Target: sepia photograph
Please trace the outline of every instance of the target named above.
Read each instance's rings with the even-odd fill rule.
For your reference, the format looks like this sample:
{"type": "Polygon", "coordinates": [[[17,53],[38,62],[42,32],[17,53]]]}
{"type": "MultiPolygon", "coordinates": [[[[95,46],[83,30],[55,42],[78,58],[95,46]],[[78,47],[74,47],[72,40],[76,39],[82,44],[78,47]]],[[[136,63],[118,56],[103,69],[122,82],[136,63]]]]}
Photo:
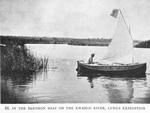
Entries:
{"type": "MultiPolygon", "coordinates": [[[[21,104],[33,105],[44,104],[50,105],[57,104],[74,104],[76,105],[81,104],[83,105],[98,104],[102,106],[105,104],[112,105],[116,104],[119,105],[125,104],[130,106],[132,104],[136,105],[150,104],[150,20],[150,0],[0,0],[0,61],[1,81],[1,105],[12,104],[10,105],[21,104]]],[[[126,109],[135,110],[142,110],[146,108],[142,107],[132,107],[126,109]]],[[[121,108],[119,107],[102,107],[98,109],[114,109],[116,110],[121,108]]],[[[80,107],[74,109],[91,109],[87,107],[80,107]]]]}

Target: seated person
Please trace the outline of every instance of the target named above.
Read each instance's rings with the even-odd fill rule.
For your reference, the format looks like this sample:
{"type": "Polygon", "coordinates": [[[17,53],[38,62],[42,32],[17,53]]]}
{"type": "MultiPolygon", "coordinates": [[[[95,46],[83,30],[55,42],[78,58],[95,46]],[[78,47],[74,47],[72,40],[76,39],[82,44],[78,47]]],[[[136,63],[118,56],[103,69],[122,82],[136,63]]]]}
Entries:
{"type": "Polygon", "coordinates": [[[88,64],[94,64],[93,59],[93,58],[95,54],[93,53],[92,52],[91,56],[88,61],[88,64]]]}

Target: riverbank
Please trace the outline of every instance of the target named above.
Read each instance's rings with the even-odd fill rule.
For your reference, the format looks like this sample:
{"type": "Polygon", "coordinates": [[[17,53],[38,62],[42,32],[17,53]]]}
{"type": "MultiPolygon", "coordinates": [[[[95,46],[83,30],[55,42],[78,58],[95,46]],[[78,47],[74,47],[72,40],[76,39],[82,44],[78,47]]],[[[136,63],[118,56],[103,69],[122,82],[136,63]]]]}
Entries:
{"type": "MultiPolygon", "coordinates": [[[[108,46],[112,39],[111,38],[107,39],[101,38],[74,38],[58,37],[37,37],[21,36],[0,36],[1,40],[1,44],[6,44],[13,45],[15,41],[16,46],[17,45],[24,46],[24,44],[66,44],[73,45],[90,46],[108,46]]],[[[150,48],[150,41],[144,41],[134,40],[133,43],[134,47],[143,48],[150,48]]]]}
{"type": "MultiPolygon", "coordinates": [[[[90,46],[108,46],[112,39],[111,38],[107,39],[101,38],[88,38],[90,39],[82,38],[73,38],[57,37],[33,37],[17,36],[0,36],[1,38],[1,43],[4,44],[11,44],[11,41],[15,42],[17,45],[23,45],[28,43],[29,44],[64,44],[75,45],[90,46]]],[[[136,45],[141,42],[137,40],[135,40],[134,43],[134,45],[136,45]]]]}

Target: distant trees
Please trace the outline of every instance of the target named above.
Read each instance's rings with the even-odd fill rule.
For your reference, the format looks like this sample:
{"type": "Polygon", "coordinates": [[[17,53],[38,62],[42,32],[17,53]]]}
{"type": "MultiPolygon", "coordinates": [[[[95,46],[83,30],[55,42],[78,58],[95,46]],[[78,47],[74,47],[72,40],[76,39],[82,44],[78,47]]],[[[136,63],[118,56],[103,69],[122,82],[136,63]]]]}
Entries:
{"type": "Polygon", "coordinates": [[[73,39],[70,41],[71,42],[67,44],[72,45],[76,45],[89,46],[108,46],[111,41],[111,39],[102,39],[96,38],[92,38],[90,39],[73,39]]]}
{"type": "Polygon", "coordinates": [[[145,41],[141,42],[140,43],[135,46],[135,47],[142,48],[150,48],[150,40],[145,41]]]}
{"type": "MultiPolygon", "coordinates": [[[[24,44],[65,44],[74,45],[91,46],[108,46],[112,39],[111,38],[107,39],[101,38],[74,38],[58,37],[60,38],[56,37],[35,37],[19,36],[0,36],[1,42],[3,44],[10,45],[14,44],[22,46],[24,46],[24,44]]],[[[141,42],[141,41],[136,40],[135,39],[133,43],[135,47],[150,48],[150,40],[141,42]]]]}

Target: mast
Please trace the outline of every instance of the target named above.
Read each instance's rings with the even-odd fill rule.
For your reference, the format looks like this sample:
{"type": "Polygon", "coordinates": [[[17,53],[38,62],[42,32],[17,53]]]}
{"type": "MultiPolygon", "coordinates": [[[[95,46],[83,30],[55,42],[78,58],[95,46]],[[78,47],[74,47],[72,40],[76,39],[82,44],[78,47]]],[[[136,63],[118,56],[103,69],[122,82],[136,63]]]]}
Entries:
{"type": "MultiPolygon", "coordinates": [[[[132,38],[131,32],[131,29],[129,25],[129,32],[132,38]]],[[[132,63],[134,63],[134,58],[132,54],[132,63]]],[[[133,41],[133,38],[132,39],[133,41]]]]}
{"type": "Polygon", "coordinates": [[[129,32],[131,36],[131,30],[129,25],[129,32]]]}
{"type": "Polygon", "coordinates": [[[121,14],[126,25],[126,27],[127,27],[131,37],[133,41],[133,38],[132,38],[130,30],[130,26],[129,25],[129,29],[128,26],[122,13],[121,9],[118,10],[120,10],[120,14],[121,14]]]}

